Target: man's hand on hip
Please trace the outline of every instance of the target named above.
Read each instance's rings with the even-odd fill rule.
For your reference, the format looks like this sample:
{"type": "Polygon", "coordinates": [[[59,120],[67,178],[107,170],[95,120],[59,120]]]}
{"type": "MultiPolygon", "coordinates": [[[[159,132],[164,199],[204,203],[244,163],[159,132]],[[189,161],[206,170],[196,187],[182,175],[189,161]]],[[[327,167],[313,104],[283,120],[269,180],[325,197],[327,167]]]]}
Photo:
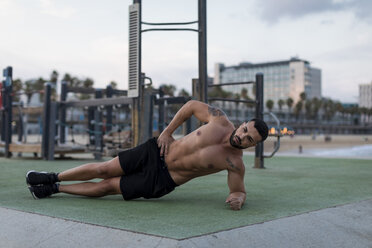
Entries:
{"type": "Polygon", "coordinates": [[[175,140],[172,136],[173,135],[168,134],[167,132],[163,131],[160,135],[157,140],[158,147],[160,148],[160,155],[163,156],[167,156],[170,144],[175,140]]]}

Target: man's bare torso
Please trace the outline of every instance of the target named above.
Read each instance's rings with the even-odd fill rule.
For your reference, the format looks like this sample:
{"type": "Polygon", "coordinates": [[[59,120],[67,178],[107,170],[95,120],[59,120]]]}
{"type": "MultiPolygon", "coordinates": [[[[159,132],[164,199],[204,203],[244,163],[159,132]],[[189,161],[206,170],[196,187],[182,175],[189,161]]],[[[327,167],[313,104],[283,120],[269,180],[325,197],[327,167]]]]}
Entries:
{"type": "Polygon", "coordinates": [[[218,172],[225,169],[239,171],[244,169],[239,167],[237,161],[242,159],[242,151],[231,148],[228,138],[234,130],[233,124],[226,120],[221,123],[220,121],[211,122],[202,126],[188,135],[176,140],[170,145],[168,153],[165,159],[169,171],[176,184],[181,185],[194,178],[218,172]]]}

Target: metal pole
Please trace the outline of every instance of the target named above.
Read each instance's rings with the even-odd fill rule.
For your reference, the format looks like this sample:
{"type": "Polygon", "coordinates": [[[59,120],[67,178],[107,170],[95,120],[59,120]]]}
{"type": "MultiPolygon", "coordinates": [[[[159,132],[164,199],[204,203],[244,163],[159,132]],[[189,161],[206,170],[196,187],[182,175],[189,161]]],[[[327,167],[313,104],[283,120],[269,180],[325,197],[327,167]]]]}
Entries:
{"type": "MultiPolygon", "coordinates": [[[[264,96],[263,85],[264,83],[263,78],[263,74],[261,73],[257,73],[256,76],[256,116],[254,116],[258,119],[263,119],[263,113],[264,99],[263,94],[264,96]]],[[[261,142],[256,145],[255,152],[255,163],[254,168],[261,168],[261,169],[265,168],[264,165],[264,160],[263,155],[264,147],[263,142],[261,142]]]]}
{"type": "MultiPolygon", "coordinates": [[[[102,157],[103,146],[103,142],[102,115],[102,110],[98,107],[97,106],[94,110],[94,138],[95,136],[94,143],[95,150],[94,152],[94,156],[96,160],[100,160],[102,157]]],[[[95,99],[99,100],[103,95],[103,93],[101,89],[97,89],[95,92],[95,99]]]]}
{"type": "Polygon", "coordinates": [[[5,126],[4,130],[5,142],[5,157],[9,158],[13,154],[8,150],[12,140],[12,67],[6,67],[3,72],[3,76],[5,77],[4,86],[5,90],[4,93],[5,103],[4,101],[5,119],[5,123],[4,121],[5,126]]]}
{"type": "Polygon", "coordinates": [[[207,35],[206,37],[207,30],[206,19],[207,21],[206,14],[207,16],[206,8],[207,10],[206,4],[206,0],[198,0],[198,18],[199,40],[199,75],[200,95],[200,100],[206,103],[208,102],[207,96],[208,88],[207,62],[207,35]]]}
{"type": "MultiPolygon", "coordinates": [[[[112,105],[108,105],[107,107],[106,105],[106,132],[110,132],[112,129],[112,117],[113,107],[112,105]]],[[[113,89],[111,85],[108,85],[106,88],[106,96],[107,98],[111,98],[113,95],[113,89]]]]}
{"type": "Polygon", "coordinates": [[[49,131],[50,123],[51,103],[51,83],[45,83],[44,86],[44,102],[42,128],[43,131],[42,136],[42,157],[44,160],[48,160],[49,152],[49,137],[50,133],[49,131]]]}
{"type": "Polygon", "coordinates": [[[51,102],[50,100],[50,110],[48,128],[48,152],[47,157],[46,159],[50,161],[54,160],[55,144],[56,131],[57,131],[56,123],[58,107],[56,102],[51,102]]]}
{"type": "Polygon", "coordinates": [[[144,143],[147,140],[152,137],[152,125],[153,117],[152,119],[153,113],[153,104],[154,106],[152,90],[150,89],[146,89],[144,90],[143,99],[143,103],[142,108],[143,110],[141,114],[141,121],[142,125],[141,130],[141,136],[140,143],[144,143]]]}
{"type": "MultiPolygon", "coordinates": [[[[63,104],[61,104],[60,109],[60,121],[59,125],[60,129],[60,144],[64,144],[66,139],[66,106],[63,104]]],[[[65,102],[67,98],[67,92],[68,94],[67,86],[67,82],[61,82],[61,91],[60,100],[61,102],[65,102]]]]}
{"type": "Polygon", "coordinates": [[[142,20],[142,13],[141,0],[133,0],[133,4],[139,4],[139,11],[138,16],[139,26],[138,49],[138,73],[137,75],[139,84],[138,87],[138,97],[133,98],[132,113],[132,123],[133,139],[132,146],[136,146],[140,144],[140,138],[141,123],[140,121],[141,117],[140,115],[142,108],[141,109],[142,103],[142,99],[143,95],[142,88],[142,83],[141,75],[142,77],[141,68],[142,61],[141,58],[142,38],[141,40],[142,33],[142,24],[141,26],[142,20]]]}
{"type": "Polygon", "coordinates": [[[5,85],[4,87],[5,83],[4,80],[1,84],[0,82],[0,87],[1,93],[0,91],[1,97],[0,97],[1,102],[0,106],[1,112],[1,141],[4,142],[5,142],[5,108],[5,85]]]}
{"type": "MultiPolygon", "coordinates": [[[[160,135],[162,131],[163,131],[165,127],[164,122],[164,101],[160,101],[158,107],[158,111],[159,116],[158,125],[159,135],[160,135]]],[[[159,98],[163,98],[164,96],[164,92],[162,88],[160,86],[159,91],[159,98]]]]}

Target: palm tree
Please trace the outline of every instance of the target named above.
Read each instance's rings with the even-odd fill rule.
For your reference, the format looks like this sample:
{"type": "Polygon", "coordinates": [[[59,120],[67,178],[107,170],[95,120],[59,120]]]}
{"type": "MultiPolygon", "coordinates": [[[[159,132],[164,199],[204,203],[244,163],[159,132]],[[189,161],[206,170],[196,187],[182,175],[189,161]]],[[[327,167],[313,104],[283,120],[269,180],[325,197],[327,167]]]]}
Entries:
{"type": "Polygon", "coordinates": [[[296,120],[300,119],[299,118],[299,116],[303,107],[303,103],[302,101],[298,101],[295,106],[295,110],[294,110],[295,112],[296,120]]]}
{"type": "Polygon", "coordinates": [[[242,88],[241,90],[241,94],[240,94],[243,99],[247,99],[248,97],[248,90],[246,88],[242,88]]]}
{"type": "Polygon", "coordinates": [[[330,99],[324,99],[323,102],[322,106],[325,114],[324,115],[325,119],[328,121],[330,121],[334,115],[335,111],[335,106],[334,102],[330,99]]]}
{"type": "Polygon", "coordinates": [[[274,105],[274,101],[270,99],[266,101],[266,106],[271,113],[271,109],[272,110],[274,105]]]}
{"type": "Polygon", "coordinates": [[[53,70],[50,76],[50,80],[49,81],[55,84],[57,83],[59,74],[58,73],[56,70],[53,70]]]}
{"type": "Polygon", "coordinates": [[[318,113],[322,103],[321,102],[318,98],[314,97],[311,101],[312,101],[312,111],[310,112],[312,112],[311,116],[312,114],[312,120],[313,118],[316,122],[318,118],[318,113]]]}
{"type": "MultiPolygon", "coordinates": [[[[32,86],[32,90],[35,91],[42,92],[43,88],[44,90],[44,85],[47,81],[40,77],[40,78],[33,82],[32,86]]],[[[39,98],[42,103],[44,100],[42,96],[42,94],[41,95],[40,93],[39,98]]]]}
{"type": "MultiPolygon", "coordinates": [[[[23,86],[23,84],[21,80],[22,79],[16,79],[12,81],[12,89],[13,93],[18,93],[22,90],[23,86]]],[[[18,102],[20,99],[19,94],[14,94],[13,97],[13,101],[18,102]]]]}
{"type": "MultiPolygon", "coordinates": [[[[235,111],[236,119],[238,122],[239,114],[239,107],[238,109],[239,105],[239,102],[237,102],[239,101],[235,102],[235,111]]],[[[234,99],[236,100],[240,100],[240,95],[241,94],[237,93],[235,94],[234,95],[234,99]]]]}
{"type": "Polygon", "coordinates": [[[287,120],[290,118],[291,110],[294,102],[292,98],[290,96],[286,101],[286,103],[288,107],[288,116],[287,120]]]}
{"type": "Polygon", "coordinates": [[[63,82],[67,82],[70,87],[72,86],[72,82],[71,84],[72,81],[72,78],[70,74],[66,73],[65,73],[62,79],[63,82]]]}
{"type": "MultiPolygon", "coordinates": [[[[241,93],[241,98],[247,101],[251,101],[252,99],[249,97],[247,88],[242,88],[241,93]]],[[[249,109],[253,108],[256,105],[253,103],[245,103],[246,107],[249,109]]]]}
{"type": "Polygon", "coordinates": [[[159,87],[163,90],[164,94],[164,95],[173,96],[174,96],[176,90],[176,86],[171,84],[163,84],[159,87]]]}
{"type": "MultiPolygon", "coordinates": [[[[87,78],[79,83],[85,88],[93,88],[94,82],[92,79],[88,78],[87,78]]],[[[86,94],[80,94],[79,97],[80,100],[83,100],[90,99],[90,95],[86,94]]]]}
{"type": "Polygon", "coordinates": [[[288,107],[289,111],[290,112],[294,102],[292,98],[289,97],[286,101],[286,103],[288,107]]]}
{"type": "Polygon", "coordinates": [[[190,97],[190,93],[184,89],[181,89],[179,93],[178,92],[178,96],[189,97],[190,97]]]}
{"type": "Polygon", "coordinates": [[[305,112],[306,110],[305,114],[307,119],[311,119],[312,113],[312,102],[308,100],[306,100],[305,103],[305,112]]]}
{"type": "Polygon", "coordinates": [[[279,107],[279,111],[281,112],[282,111],[282,107],[284,104],[284,100],[283,99],[279,99],[277,103],[279,107]]]}
{"type": "Polygon", "coordinates": [[[335,107],[336,115],[342,117],[340,118],[342,122],[343,120],[343,116],[344,108],[342,104],[338,101],[335,103],[335,107]]]}
{"type": "Polygon", "coordinates": [[[112,88],[113,89],[117,89],[117,85],[118,85],[115,81],[111,81],[109,84],[112,88]]]}
{"type": "Polygon", "coordinates": [[[303,103],[306,99],[306,94],[307,93],[303,92],[301,93],[300,94],[300,98],[302,102],[303,100],[303,103]]]}

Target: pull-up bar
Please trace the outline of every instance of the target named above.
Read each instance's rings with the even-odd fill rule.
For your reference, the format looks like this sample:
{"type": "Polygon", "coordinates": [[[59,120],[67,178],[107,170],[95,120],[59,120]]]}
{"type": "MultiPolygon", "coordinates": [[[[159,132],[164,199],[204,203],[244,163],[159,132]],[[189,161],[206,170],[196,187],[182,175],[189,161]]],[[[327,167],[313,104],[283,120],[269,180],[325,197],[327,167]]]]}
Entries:
{"type": "MultiPolygon", "coordinates": [[[[141,30],[141,32],[158,31],[187,31],[200,32],[200,31],[196,29],[186,28],[154,28],[150,29],[145,29],[141,30]]],[[[190,22],[186,22],[170,23],[157,23],[145,22],[141,22],[141,24],[157,26],[168,25],[166,26],[179,25],[188,25],[198,23],[198,21],[194,21],[190,22]]]]}

